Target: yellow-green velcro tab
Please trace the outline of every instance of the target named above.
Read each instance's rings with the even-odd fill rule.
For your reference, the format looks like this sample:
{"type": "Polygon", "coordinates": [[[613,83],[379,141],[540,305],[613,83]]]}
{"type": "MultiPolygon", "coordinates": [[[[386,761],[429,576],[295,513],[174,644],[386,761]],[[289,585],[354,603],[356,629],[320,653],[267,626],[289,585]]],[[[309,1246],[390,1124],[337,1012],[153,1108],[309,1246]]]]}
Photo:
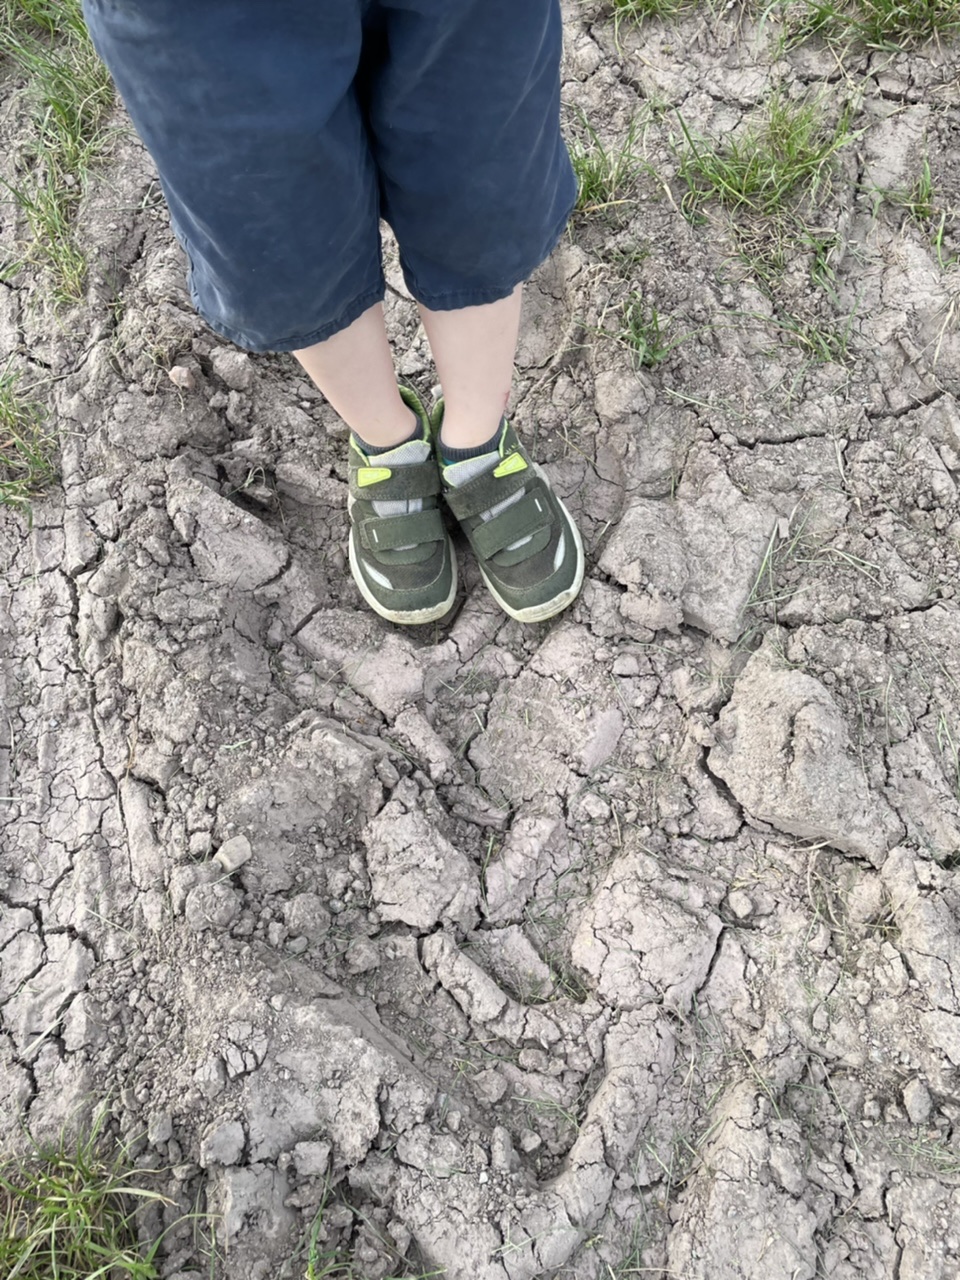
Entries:
{"type": "Polygon", "coordinates": [[[527,464],[521,454],[516,452],[507,456],[495,469],[493,475],[498,478],[519,472],[527,468],[527,464]]]}
{"type": "Polygon", "coordinates": [[[359,487],[366,487],[381,482],[390,478],[393,474],[391,469],[386,467],[362,467],[357,470],[356,477],[356,481],[359,487]]]}

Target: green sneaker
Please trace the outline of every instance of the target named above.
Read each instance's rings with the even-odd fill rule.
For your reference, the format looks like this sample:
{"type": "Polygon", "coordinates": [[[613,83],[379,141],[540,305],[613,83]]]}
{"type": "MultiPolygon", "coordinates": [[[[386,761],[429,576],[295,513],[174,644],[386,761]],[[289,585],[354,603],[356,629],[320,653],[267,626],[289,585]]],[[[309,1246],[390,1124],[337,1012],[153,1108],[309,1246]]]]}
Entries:
{"type": "Polygon", "coordinates": [[[452,608],[457,586],[456,557],[437,502],[441,487],[434,450],[432,424],[416,394],[402,386],[399,391],[406,404],[416,413],[422,425],[424,438],[408,441],[387,452],[367,456],[351,433],[349,451],[349,485],[348,512],[350,519],[349,559],[352,576],[364,599],[375,612],[387,620],[404,625],[424,624],[441,618],[452,608]]]}
{"type": "MultiPolygon", "coordinates": [[[[578,596],[584,576],[584,557],[581,537],[568,511],[553,490],[544,472],[526,453],[509,422],[504,420],[495,452],[441,466],[444,498],[471,544],[488,589],[505,612],[520,622],[540,622],[565,609],[578,596]]],[[[438,434],[443,410],[442,400],[433,414],[434,429],[438,434]]]]}

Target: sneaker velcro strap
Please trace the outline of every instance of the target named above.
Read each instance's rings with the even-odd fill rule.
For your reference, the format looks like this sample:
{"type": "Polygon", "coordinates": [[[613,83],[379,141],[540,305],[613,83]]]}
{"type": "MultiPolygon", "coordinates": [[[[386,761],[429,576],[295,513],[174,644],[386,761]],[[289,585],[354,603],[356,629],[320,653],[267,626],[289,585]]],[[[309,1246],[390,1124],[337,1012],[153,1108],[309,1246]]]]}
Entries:
{"type": "MultiPolygon", "coordinates": [[[[350,478],[350,491],[353,496],[364,501],[390,501],[422,499],[435,496],[441,492],[441,482],[437,465],[434,459],[428,458],[424,463],[403,465],[387,468],[390,472],[389,477],[367,486],[359,486],[352,472],[350,478]]],[[[377,464],[375,457],[369,466],[374,469],[377,464]]]]}
{"type": "Polygon", "coordinates": [[[501,477],[494,477],[491,471],[485,472],[460,487],[447,487],[444,492],[445,502],[459,522],[479,515],[513,494],[523,489],[531,490],[541,483],[535,472],[528,470],[501,477]]]}
{"type": "Polygon", "coordinates": [[[470,540],[478,557],[482,560],[489,559],[521,539],[531,538],[536,534],[550,528],[554,516],[543,494],[529,493],[491,519],[474,527],[470,535],[470,540]]]}
{"type": "Polygon", "coordinates": [[[359,522],[359,530],[362,546],[375,553],[442,541],[445,535],[442,516],[438,508],[429,508],[419,512],[387,517],[370,517],[359,522]]]}

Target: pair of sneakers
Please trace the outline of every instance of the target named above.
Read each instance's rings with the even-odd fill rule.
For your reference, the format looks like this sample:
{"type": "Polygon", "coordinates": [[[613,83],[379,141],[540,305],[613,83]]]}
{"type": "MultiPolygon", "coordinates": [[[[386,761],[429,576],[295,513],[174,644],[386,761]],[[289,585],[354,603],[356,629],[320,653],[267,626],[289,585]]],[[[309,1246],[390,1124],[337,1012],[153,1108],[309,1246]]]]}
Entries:
{"type": "Polygon", "coordinates": [[[400,395],[419,420],[421,435],[387,452],[368,456],[351,433],[349,455],[350,568],[363,598],[377,614],[397,624],[425,624],[443,617],[451,609],[457,589],[457,563],[440,505],[441,497],[467,536],[488,589],[502,609],[520,622],[541,622],[566,608],[577,597],[584,575],[583,547],[577,527],[540,468],[529,458],[508,421],[502,423],[496,449],[490,454],[445,466],[436,449],[443,413],[442,400],[431,417],[413,391],[401,386],[400,395]]]}

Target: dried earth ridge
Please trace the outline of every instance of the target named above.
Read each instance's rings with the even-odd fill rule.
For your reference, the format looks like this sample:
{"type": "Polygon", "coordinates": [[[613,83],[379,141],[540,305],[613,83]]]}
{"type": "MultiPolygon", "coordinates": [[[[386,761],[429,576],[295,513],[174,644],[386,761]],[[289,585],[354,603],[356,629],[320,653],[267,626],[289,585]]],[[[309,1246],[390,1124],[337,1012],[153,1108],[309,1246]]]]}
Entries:
{"type": "MultiPolygon", "coordinates": [[[[148,158],[126,129],[82,207],[82,233],[94,266],[85,305],[54,317],[29,272],[0,289],[0,349],[48,382],[62,446],[62,487],[22,517],[0,513],[0,1137],[4,1148],[75,1125],[106,1099],[116,1134],[172,1203],[142,1220],[146,1237],[167,1227],[162,1265],[169,1280],[205,1277],[210,1243],[187,1213],[210,1212],[221,1278],[299,1277],[319,1207],[318,1248],[339,1251],[363,1278],[442,1272],[453,1280],[605,1279],[638,1274],[694,1280],[949,1280],[960,1275],[960,617],[957,592],[960,537],[960,271],[875,191],[908,188],[925,149],[960,252],[960,115],[955,52],[852,53],[845,67],[815,42],[782,54],[776,29],[731,10],[615,31],[598,7],[568,5],[565,100],[612,143],[645,111],[646,172],[635,204],[606,220],[581,218],[529,290],[515,401],[517,419],[583,527],[590,565],[582,599],[555,623],[525,629],[497,611],[464,554],[464,592],[451,623],[421,633],[392,628],[365,612],[346,573],[344,432],[289,358],[245,356],[195,319],[148,158]],[[794,315],[848,327],[849,359],[823,364],[796,346],[717,218],[693,225],[679,214],[672,110],[710,137],[734,128],[776,84],[863,95],[823,219],[834,238],[832,295],[813,289],[802,257],[776,286],[794,315]],[[609,331],[628,281],[684,336],[655,371],[640,371],[609,331]]],[[[389,315],[403,374],[427,394],[433,375],[393,258],[389,315]]],[[[22,86],[6,79],[0,122],[8,172],[25,111],[22,86]]]]}

